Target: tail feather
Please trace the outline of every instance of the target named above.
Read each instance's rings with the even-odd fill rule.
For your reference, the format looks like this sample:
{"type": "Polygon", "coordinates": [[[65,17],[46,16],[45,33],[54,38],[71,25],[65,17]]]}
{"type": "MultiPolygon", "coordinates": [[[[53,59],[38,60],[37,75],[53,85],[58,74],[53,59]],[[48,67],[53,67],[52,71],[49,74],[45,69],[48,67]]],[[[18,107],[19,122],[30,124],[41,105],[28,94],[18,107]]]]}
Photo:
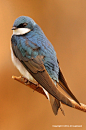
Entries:
{"type": "Polygon", "coordinates": [[[50,102],[52,109],[55,115],[57,115],[58,111],[58,110],[60,107],[60,102],[59,101],[57,102],[55,98],[51,95],[49,93],[50,102]]]}
{"type": "Polygon", "coordinates": [[[61,103],[60,101],[60,110],[61,110],[63,115],[65,116],[65,113],[61,103]]]}
{"type": "Polygon", "coordinates": [[[60,101],[55,98],[51,95],[49,93],[50,102],[52,109],[55,115],[59,114],[58,113],[59,107],[60,109],[61,110],[63,115],[65,115],[65,114],[60,101]]]}

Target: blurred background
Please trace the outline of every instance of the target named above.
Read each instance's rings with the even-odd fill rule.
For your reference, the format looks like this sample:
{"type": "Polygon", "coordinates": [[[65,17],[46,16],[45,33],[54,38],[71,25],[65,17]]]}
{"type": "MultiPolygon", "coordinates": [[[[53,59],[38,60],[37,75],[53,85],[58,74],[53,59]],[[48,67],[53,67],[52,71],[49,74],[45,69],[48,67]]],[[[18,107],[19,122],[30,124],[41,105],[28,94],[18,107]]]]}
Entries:
{"type": "Polygon", "coordinates": [[[58,59],[60,63],[60,66],[62,70],[68,84],[74,94],[80,102],[86,104],[86,1],[84,0],[4,0],[0,0],[0,130],[42,130],[65,129],[63,128],[53,128],[52,125],[82,125],[82,128],[64,128],[66,129],[86,130],[86,114],[83,112],[74,109],[64,105],[65,116],[64,117],[59,109],[58,116],[54,116],[49,101],[42,95],[23,85],[12,79],[12,75],[20,76],[20,74],[17,70],[12,63],[10,53],[10,41],[12,33],[11,29],[14,22],[16,18],[22,15],[28,16],[34,19],[41,27],[45,33],[45,34],[51,42],[56,50],[58,59]]]}

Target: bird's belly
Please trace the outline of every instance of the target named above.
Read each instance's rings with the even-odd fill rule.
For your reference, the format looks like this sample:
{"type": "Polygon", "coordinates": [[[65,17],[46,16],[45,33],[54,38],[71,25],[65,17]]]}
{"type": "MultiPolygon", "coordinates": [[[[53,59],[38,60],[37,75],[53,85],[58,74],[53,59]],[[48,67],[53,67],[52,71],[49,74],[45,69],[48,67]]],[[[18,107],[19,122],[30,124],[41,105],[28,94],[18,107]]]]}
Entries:
{"type": "Polygon", "coordinates": [[[18,57],[17,59],[13,52],[12,47],[11,49],[11,55],[12,61],[13,63],[22,75],[30,81],[34,83],[38,83],[37,82],[31,75],[25,68],[22,64],[18,59],[18,57]]]}

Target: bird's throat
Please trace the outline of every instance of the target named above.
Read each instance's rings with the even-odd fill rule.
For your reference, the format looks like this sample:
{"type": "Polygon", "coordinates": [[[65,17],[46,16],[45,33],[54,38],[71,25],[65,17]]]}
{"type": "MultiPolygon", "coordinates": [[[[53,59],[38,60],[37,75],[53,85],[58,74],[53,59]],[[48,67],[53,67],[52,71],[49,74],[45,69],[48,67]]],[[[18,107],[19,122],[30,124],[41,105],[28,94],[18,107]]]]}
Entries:
{"type": "Polygon", "coordinates": [[[18,28],[14,30],[13,29],[13,34],[18,35],[23,35],[31,31],[29,28],[18,28]]]}

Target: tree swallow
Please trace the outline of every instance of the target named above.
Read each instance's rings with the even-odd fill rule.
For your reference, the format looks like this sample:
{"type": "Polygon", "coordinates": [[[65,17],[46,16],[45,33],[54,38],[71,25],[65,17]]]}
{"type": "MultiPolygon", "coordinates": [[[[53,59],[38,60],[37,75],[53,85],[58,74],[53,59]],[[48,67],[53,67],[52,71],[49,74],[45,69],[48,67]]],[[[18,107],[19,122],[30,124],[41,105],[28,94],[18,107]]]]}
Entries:
{"type": "Polygon", "coordinates": [[[12,60],[14,64],[23,76],[33,83],[39,83],[43,89],[47,96],[51,104],[54,114],[57,115],[57,114],[59,107],[64,115],[64,112],[61,104],[61,102],[71,107],[73,107],[73,105],[69,99],[63,94],[60,91],[57,86],[58,85],[68,93],[71,97],[74,100],[80,105],[79,101],[76,98],[72,93],[69,88],[67,84],[59,66],[58,59],[57,61],[56,53],[52,45],[45,35],[41,28],[37,25],[35,21],[29,17],[25,16],[19,16],[15,21],[12,28],[13,32],[13,34],[11,38],[11,54],[12,60]]]}

